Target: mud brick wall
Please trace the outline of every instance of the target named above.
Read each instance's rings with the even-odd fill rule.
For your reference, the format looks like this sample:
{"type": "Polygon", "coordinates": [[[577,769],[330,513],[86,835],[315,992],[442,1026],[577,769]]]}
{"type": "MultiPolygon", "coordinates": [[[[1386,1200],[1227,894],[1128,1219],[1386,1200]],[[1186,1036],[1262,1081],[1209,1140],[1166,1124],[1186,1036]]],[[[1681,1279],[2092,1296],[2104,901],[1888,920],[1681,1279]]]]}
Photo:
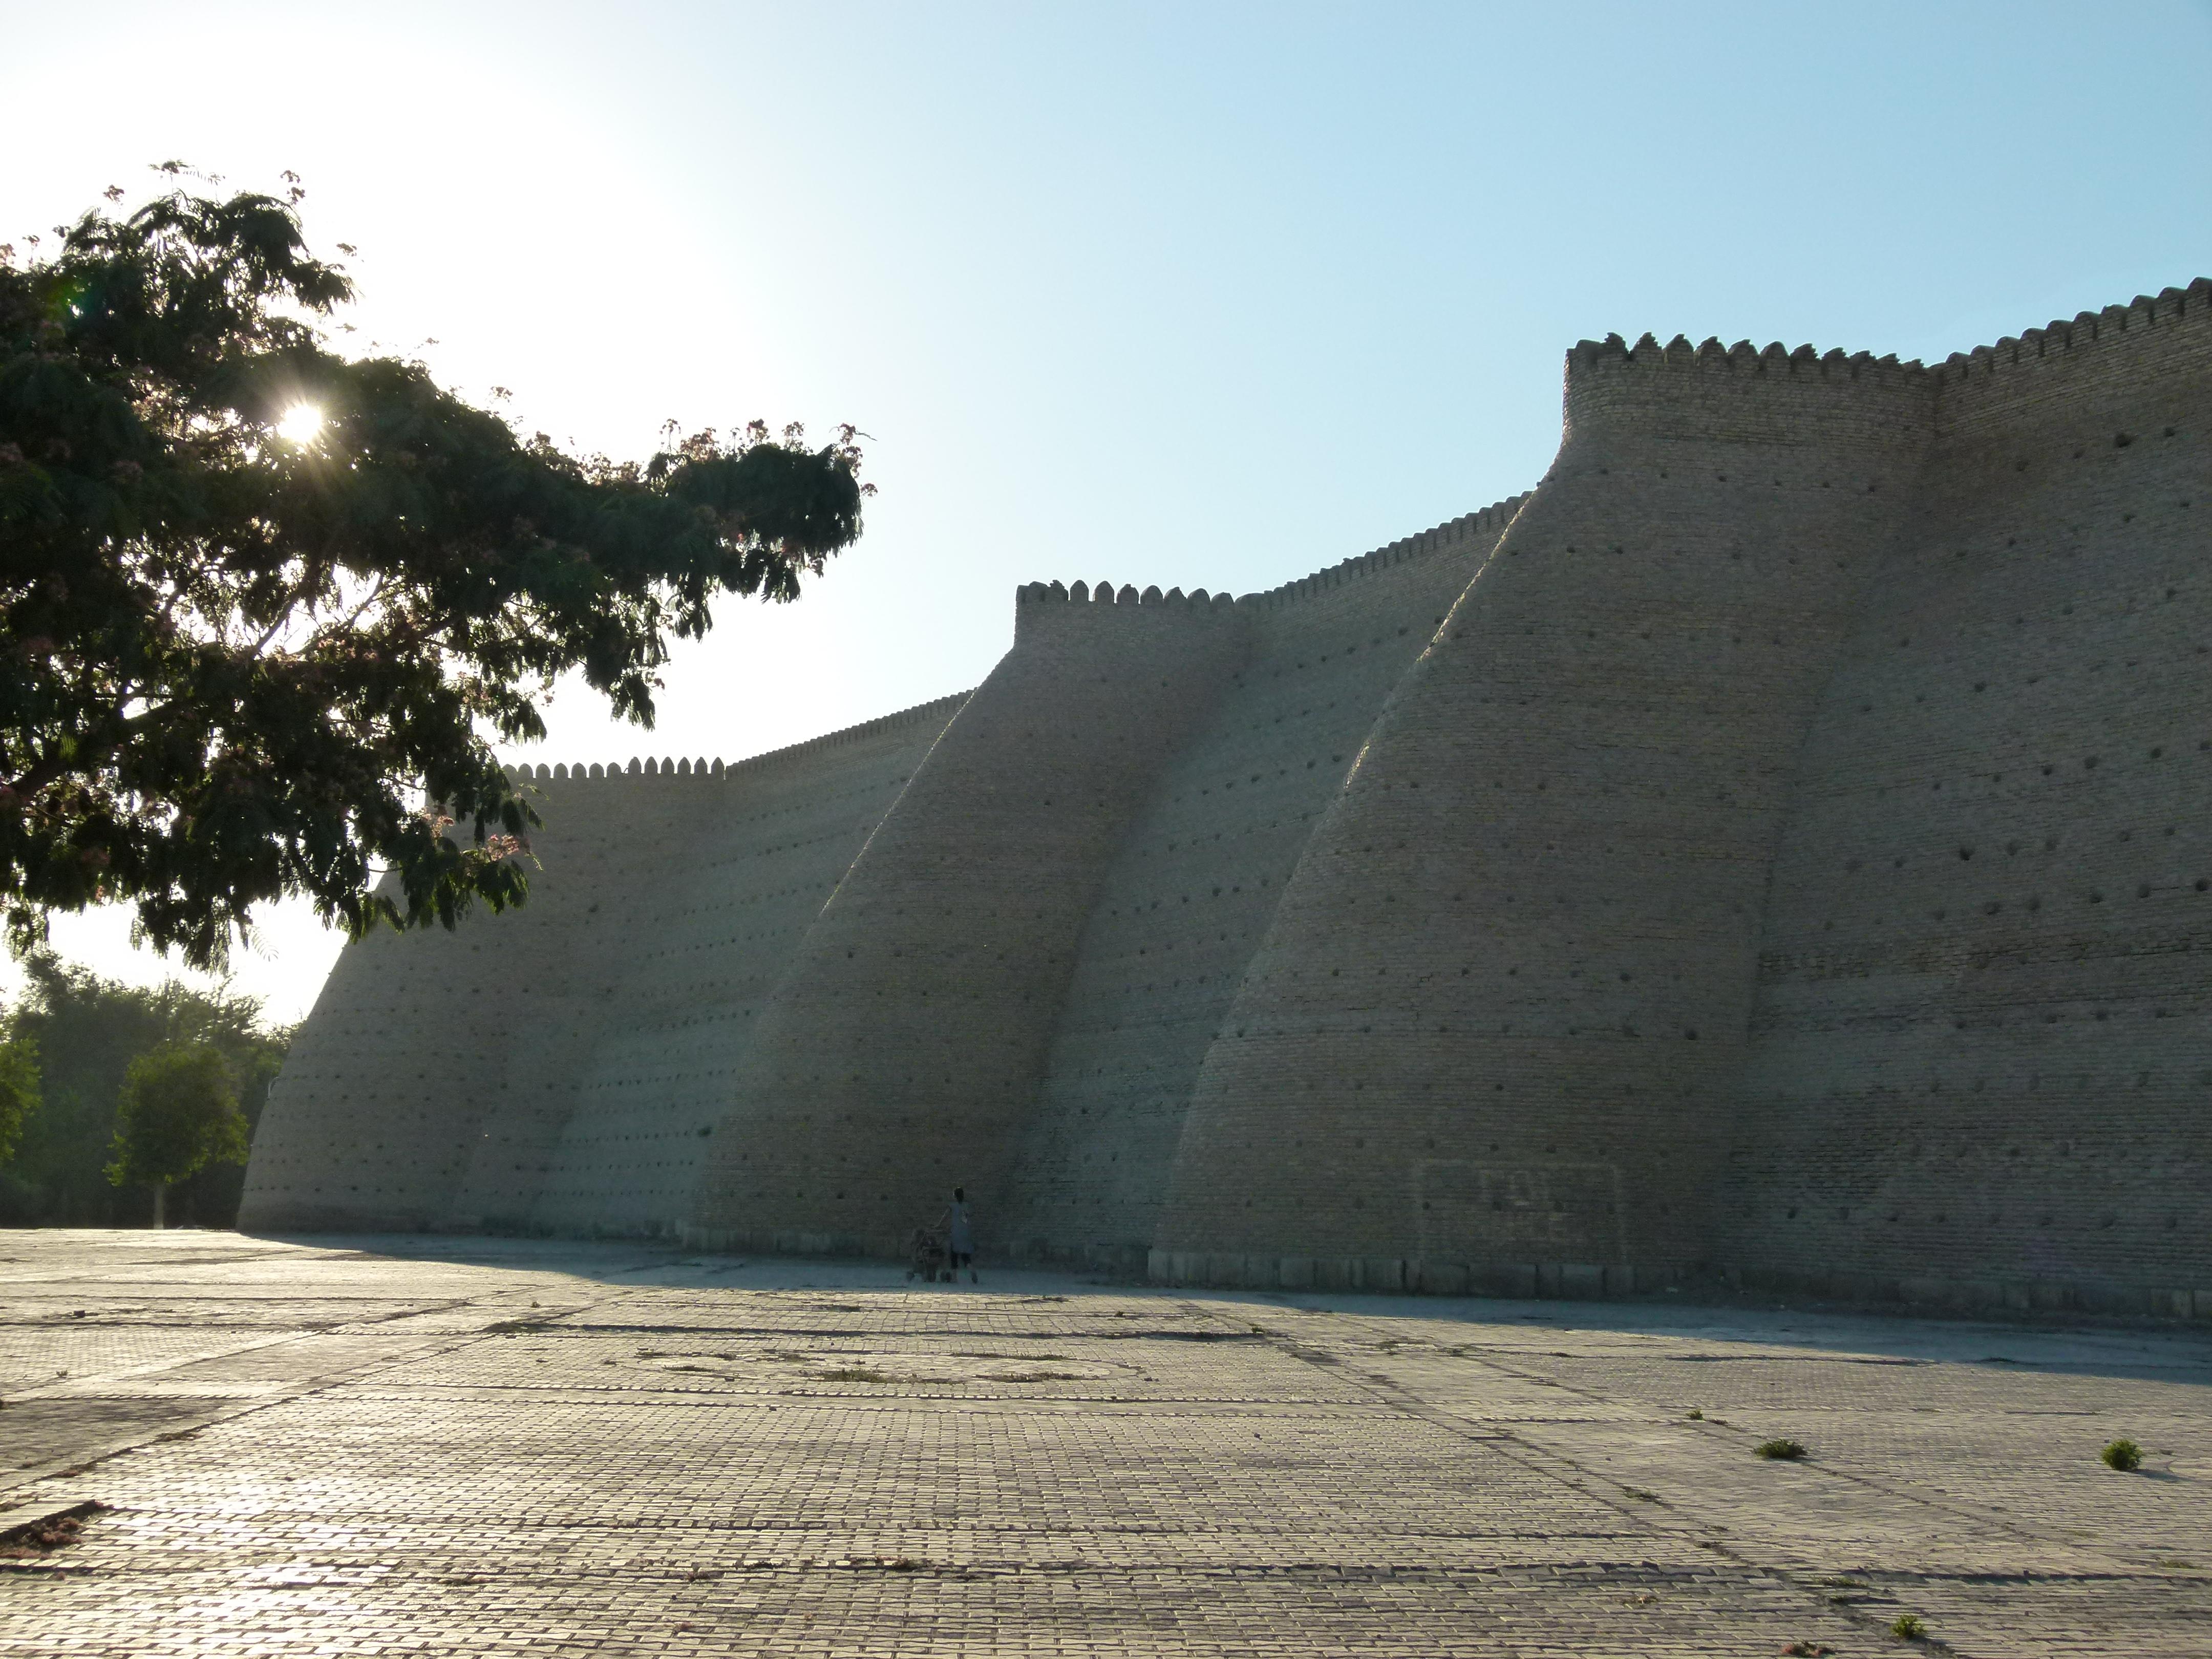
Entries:
{"type": "Polygon", "coordinates": [[[1932,424],[1932,389],[1917,368],[1867,360],[1646,343],[1584,346],[1570,358],[1561,455],[1393,697],[1304,857],[1199,1079],[1157,1249],[1227,1255],[1207,1276],[1279,1283],[1282,1258],[1370,1259],[1486,1281],[1533,1263],[1567,1263],[1669,1274],[1698,1260],[1729,1097],[1748,1029],[1761,904],[1806,724],[1867,580],[1893,536],[1932,424]]]}
{"type": "Polygon", "coordinates": [[[1884,567],[1809,729],[1802,784],[1776,873],[1720,1254],[1753,1273],[1844,1291],[1976,1303],[2121,1304],[2171,1311],[2193,1290],[2212,1286],[2212,289],[2199,287],[2037,331],[1936,369],[1937,435],[1903,541],[1884,567]]]}
{"type": "Polygon", "coordinates": [[[1196,1074],[1312,831],[1351,767],[1381,705],[1519,508],[1518,497],[1239,604],[1251,611],[1252,654],[1207,720],[1175,757],[1115,859],[1085,929],[1012,1185],[1012,1212],[996,1224],[1003,1245],[1023,1256],[1143,1270],[1196,1074]]]}
{"type": "Polygon", "coordinates": [[[1568,354],[1562,448],[1536,490],[1255,596],[1031,584],[1017,595],[1014,645],[981,690],[751,762],[539,769],[544,870],[519,915],[349,947],[293,1053],[257,1140],[244,1213],[250,1225],[488,1227],[679,1235],[708,1246],[890,1253],[966,1185],[987,1254],[1233,1285],[1607,1294],[1712,1269],[1780,1286],[1951,1304],[2212,1310],[2212,283],[2201,282],[1925,366],[1832,351],[1609,338],[1568,354]]]}
{"type": "Polygon", "coordinates": [[[483,1227],[630,1232],[672,1231],[689,1212],[727,1076],[813,917],[963,700],[955,696],[734,766],[665,761],[532,769],[540,817],[529,902],[504,917],[471,916],[455,933],[380,933],[346,947],[274,1085],[250,1164],[240,1223],[258,1228],[483,1227]]]}
{"type": "Polygon", "coordinates": [[[1031,1109],[1084,927],[1112,860],[1164,768],[1233,682],[1249,651],[1249,618],[1228,598],[1076,586],[1070,590],[1036,586],[1021,590],[1014,647],[953,720],[817,920],[735,1079],[693,1236],[748,1248],[897,1251],[912,1228],[940,1214],[954,1186],[965,1186],[992,1225],[1011,1210],[1014,1149],[1031,1109]]]}

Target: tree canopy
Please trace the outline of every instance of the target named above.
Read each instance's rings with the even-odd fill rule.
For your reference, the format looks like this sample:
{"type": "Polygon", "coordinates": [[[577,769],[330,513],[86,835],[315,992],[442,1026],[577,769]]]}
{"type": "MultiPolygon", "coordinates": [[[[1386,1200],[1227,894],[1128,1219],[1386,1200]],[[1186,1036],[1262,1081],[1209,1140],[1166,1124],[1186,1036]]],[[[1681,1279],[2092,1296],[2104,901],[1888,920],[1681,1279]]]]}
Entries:
{"type": "Polygon", "coordinates": [[[0,1166],[9,1163],[21,1139],[24,1128],[41,1104],[41,1082],[35,1038],[18,1034],[0,1043],[0,1166]]]}
{"type": "MultiPolygon", "coordinates": [[[[257,1121],[288,1048],[291,1032],[266,1025],[259,1001],[218,988],[201,988],[173,980],[153,988],[122,984],[37,949],[23,962],[27,983],[0,1024],[0,1069],[9,1054],[36,1057],[39,1103],[30,1110],[12,1158],[0,1155],[0,1225],[137,1225],[151,1208],[146,1190],[111,1185],[104,1170],[112,1154],[118,1099],[131,1061],[164,1043],[210,1043],[224,1055],[249,1127],[257,1121]]],[[[242,1192],[243,1171],[216,1164],[178,1187],[179,1215],[207,1226],[231,1225],[242,1192]]]]}
{"type": "Polygon", "coordinates": [[[245,1164],[248,1152],[248,1129],[224,1055],[212,1042],[171,1042],[143,1053],[130,1062],[118,1100],[112,1160],[105,1172],[112,1185],[145,1185],[155,1190],[155,1225],[162,1224],[161,1197],[169,1184],[187,1179],[211,1163],[245,1164]]]}
{"type": "Polygon", "coordinates": [[[298,217],[299,192],[206,197],[179,183],[131,212],[88,211],[45,254],[0,245],[0,907],[19,951],[42,938],[49,913],[129,902],[144,939],[198,966],[220,965],[258,904],[296,893],[355,936],[380,923],[449,925],[474,902],[498,910],[525,897],[531,807],[489,744],[543,736],[538,705],[555,678],[574,671],[625,717],[647,726],[671,639],[703,635],[722,593],[787,601],[859,534],[863,494],[853,432],[810,448],[798,428],[676,436],[641,465],[572,455],[439,386],[420,362],[342,355],[326,326],[353,291],[344,268],[309,252],[298,217]]]}

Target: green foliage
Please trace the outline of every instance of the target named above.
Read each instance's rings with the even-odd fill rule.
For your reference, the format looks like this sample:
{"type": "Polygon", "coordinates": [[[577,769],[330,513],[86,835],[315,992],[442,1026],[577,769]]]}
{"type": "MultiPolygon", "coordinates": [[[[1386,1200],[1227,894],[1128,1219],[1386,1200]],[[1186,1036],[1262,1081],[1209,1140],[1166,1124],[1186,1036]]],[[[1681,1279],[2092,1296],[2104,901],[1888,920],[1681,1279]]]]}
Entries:
{"type": "Polygon", "coordinates": [[[25,1035],[0,1043],[0,1165],[4,1165],[13,1155],[26,1125],[40,1104],[40,1079],[36,1039],[25,1035]]]}
{"type": "Polygon", "coordinates": [[[1899,1615],[1893,1622],[1890,1628],[1892,1635],[1901,1640],[1919,1641],[1926,1637],[1926,1626],[1923,1621],[1916,1615],[1908,1613],[1899,1615]]]}
{"type": "MultiPolygon", "coordinates": [[[[118,984],[39,951],[24,962],[28,986],[4,1021],[8,1040],[35,1047],[43,1071],[43,1104],[31,1115],[13,1161],[0,1165],[0,1224],[100,1225],[142,1224],[150,1211],[150,1194],[139,1188],[118,1191],[105,1177],[114,1138],[117,1106],[126,1072],[136,1057],[167,1042],[211,1044],[225,1056],[248,1125],[256,1122],[289,1042],[290,1031],[267,1030],[255,999],[198,991],[175,981],[151,990],[118,984]]],[[[214,1226],[232,1224],[242,1187],[242,1170],[219,1164],[204,1170],[173,1192],[173,1218],[214,1226]]]]}
{"type": "Polygon", "coordinates": [[[296,185],[287,199],[247,193],[217,201],[175,187],[121,218],[95,209],[27,264],[0,245],[0,906],[18,950],[43,938],[46,915],[104,902],[132,903],[144,938],[199,966],[220,964],[256,904],[297,893],[347,930],[453,921],[475,901],[497,910],[524,899],[530,805],[496,763],[487,740],[542,736],[538,704],[555,678],[574,671],[627,717],[648,726],[670,638],[702,635],[721,593],[788,600],[860,531],[854,434],[810,450],[798,428],[675,438],[643,466],[571,456],[440,387],[420,363],[338,355],[322,329],[352,292],[343,267],[311,255],[300,232],[296,185]],[[319,432],[283,435],[302,406],[321,413],[319,432]]]}
{"type": "Polygon", "coordinates": [[[2119,1472],[2132,1472],[2139,1468],[2142,1459],[2142,1448],[2130,1437],[2114,1439],[2105,1446],[2100,1454],[2101,1461],[2109,1468],[2119,1472]]]}
{"type": "Polygon", "coordinates": [[[248,1153],[248,1133],[223,1055],[211,1044],[169,1042],[143,1054],[131,1061],[118,1099],[112,1159],[105,1170],[111,1184],[163,1186],[186,1179],[212,1162],[244,1164],[248,1153]]]}
{"type": "Polygon", "coordinates": [[[1799,1460],[1808,1455],[1807,1447],[1793,1438],[1781,1437],[1763,1442],[1753,1449],[1754,1455],[1763,1459],[1789,1461],[1799,1460]]]}

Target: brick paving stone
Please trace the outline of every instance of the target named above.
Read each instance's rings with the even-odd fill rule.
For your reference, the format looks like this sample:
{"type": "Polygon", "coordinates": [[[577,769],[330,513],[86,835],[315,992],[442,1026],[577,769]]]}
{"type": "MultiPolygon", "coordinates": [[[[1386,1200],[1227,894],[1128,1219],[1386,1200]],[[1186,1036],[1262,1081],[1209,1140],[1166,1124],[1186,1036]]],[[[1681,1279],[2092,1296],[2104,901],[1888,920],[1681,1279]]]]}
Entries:
{"type": "Polygon", "coordinates": [[[880,1266],[703,1257],[635,1245],[417,1237],[288,1243],[206,1233],[13,1233],[0,1248],[0,1526],[97,1499],[82,1543],[37,1559],[0,1560],[0,1655],[1754,1655],[1804,1641],[1846,1655],[1899,1651],[1886,1627],[1905,1611],[1961,1655],[2212,1655],[2212,1343],[2177,1332],[1986,1326],[1734,1310],[1158,1292],[1039,1274],[994,1274],[983,1287],[912,1287],[880,1266]],[[2096,1449],[2124,1432],[2148,1449],[2140,1474],[2104,1469],[2096,1449]],[[1750,1448],[1787,1433],[1812,1449],[1803,1463],[1761,1462],[1750,1448]]]}

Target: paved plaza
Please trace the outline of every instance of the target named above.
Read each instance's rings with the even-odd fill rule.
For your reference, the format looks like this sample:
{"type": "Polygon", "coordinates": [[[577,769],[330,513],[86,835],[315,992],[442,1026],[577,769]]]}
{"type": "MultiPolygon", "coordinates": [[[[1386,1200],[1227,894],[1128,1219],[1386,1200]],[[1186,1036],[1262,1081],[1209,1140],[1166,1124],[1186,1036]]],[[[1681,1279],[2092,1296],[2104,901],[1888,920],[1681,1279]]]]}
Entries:
{"type": "Polygon", "coordinates": [[[2212,1655],[2212,1340],[2181,1330],[2028,1328],[1735,1308],[1178,1293],[1037,1274],[988,1275],[982,1286],[912,1286],[884,1266],[704,1257],[634,1245],[410,1237],[280,1243],[216,1232],[0,1233],[0,1656],[26,1655],[1356,1655],[1898,1654],[1901,1614],[1925,1623],[1921,1650],[1967,1654],[2212,1655]],[[2145,1449],[2138,1473],[2107,1470],[2098,1450],[2124,1435],[2145,1449]],[[1772,1437],[1802,1442],[1802,1462],[1753,1455],[1772,1437]]]}

